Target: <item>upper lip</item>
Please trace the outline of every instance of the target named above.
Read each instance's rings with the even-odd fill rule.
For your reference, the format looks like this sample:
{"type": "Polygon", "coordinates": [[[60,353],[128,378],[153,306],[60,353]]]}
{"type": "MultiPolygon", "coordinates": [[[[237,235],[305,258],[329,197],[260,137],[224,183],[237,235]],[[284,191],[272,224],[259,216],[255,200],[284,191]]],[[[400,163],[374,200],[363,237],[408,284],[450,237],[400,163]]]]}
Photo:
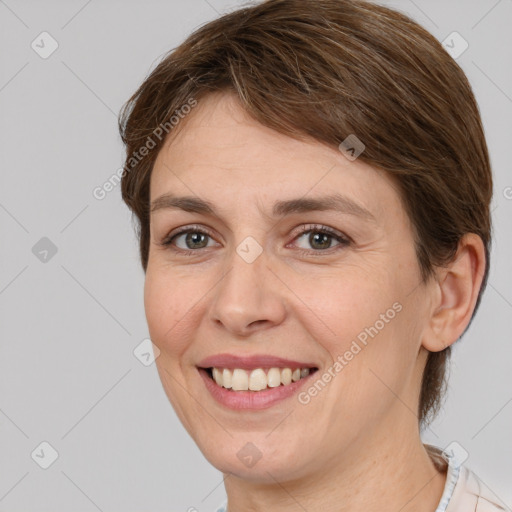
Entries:
{"type": "Polygon", "coordinates": [[[248,370],[267,367],[268,368],[276,367],[285,368],[317,368],[314,364],[306,362],[302,362],[274,356],[266,354],[257,354],[249,356],[241,356],[225,353],[207,357],[198,363],[197,367],[204,368],[216,367],[219,368],[236,368],[248,370]]]}

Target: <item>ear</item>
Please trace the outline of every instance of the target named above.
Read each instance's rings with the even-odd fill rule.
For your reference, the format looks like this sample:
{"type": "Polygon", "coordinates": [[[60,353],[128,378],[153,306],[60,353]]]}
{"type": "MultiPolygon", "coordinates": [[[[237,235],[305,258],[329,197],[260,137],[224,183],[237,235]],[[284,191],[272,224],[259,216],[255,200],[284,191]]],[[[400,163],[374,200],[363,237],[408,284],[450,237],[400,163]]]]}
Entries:
{"type": "Polygon", "coordinates": [[[471,319],[482,283],[486,264],[485,257],[485,249],[482,239],[474,233],[465,234],[459,243],[458,249],[453,261],[446,266],[437,269],[435,281],[431,283],[432,291],[432,305],[429,325],[423,333],[422,346],[432,352],[440,351],[457,341],[464,331],[471,319]]]}

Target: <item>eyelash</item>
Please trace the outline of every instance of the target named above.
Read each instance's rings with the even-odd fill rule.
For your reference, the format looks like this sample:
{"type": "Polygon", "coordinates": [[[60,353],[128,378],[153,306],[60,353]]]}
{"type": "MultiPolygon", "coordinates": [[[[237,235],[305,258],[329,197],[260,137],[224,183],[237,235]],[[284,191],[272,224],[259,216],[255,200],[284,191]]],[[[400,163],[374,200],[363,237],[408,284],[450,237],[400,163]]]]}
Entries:
{"type": "MultiPolygon", "coordinates": [[[[338,250],[351,244],[352,240],[348,237],[344,236],[330,228],[326,226],[315,224],[308,224],[301,227],[299,234],[296,235],[293,240],[294,241],[307,233],[322,233],[330,236],[337,241],[339,245],[322,250],[315,250],[297,249],[300,254],[305,255],[320,255],[324,253],[330,254],[334,251],[338,250]]],[[[179,236],[183,234],[193,233],[197,233],[209,236],[210,238],[214,238],[212,234],[207,230],[198,226],[185,226],[175,233],[166,237],[160,244],[161,245],[168,248],[174,252],[188,256],[193,256],[201,249],[190,249],[186,250],[173,246],[173,241],[179,236]]]]}

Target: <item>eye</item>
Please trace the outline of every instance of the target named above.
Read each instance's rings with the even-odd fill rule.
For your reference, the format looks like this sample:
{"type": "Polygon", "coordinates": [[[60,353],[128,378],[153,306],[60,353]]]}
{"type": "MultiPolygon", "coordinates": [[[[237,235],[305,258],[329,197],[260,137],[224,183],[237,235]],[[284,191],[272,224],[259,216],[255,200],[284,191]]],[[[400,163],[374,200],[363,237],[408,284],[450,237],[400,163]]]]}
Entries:
{"type": "Polygon", "coordinates": [[[169,246],[173,249],[183,252],[191,252],[198,249],[202,249],[214,245],[211,235],[207,232],[201,229],[194,228],[189,226],[183,228],[177,232],[169,234],[160,244],[164,246],[169,246]]]}
{"type": "Polygon", "coordinates": [[[294,239],[299,241],[303,244],[298,246],[303,249],[308,249],[312,248],[315,252],[325,251],[334,247],[341,246],[345,246],[350,244],[350,240],[339,233],[325,226],[313,225],[314,226],[309,225],[301,227],[301,234],[294,239]],[[335,246],[332,242],[336,242],[335,246]]]}
{"type": "MultiPolygon", "coordinates": [[[[334,230],[326,226],[320,225],[305,225],[300,228],[300,234],[294,238],[295,243],[299,248],[302,253],[310,254],[313,253],[326,252],[330,249],[334,249],[349,245],[351,242],[349,238],[334,230]]],[[[188,255],[192,255],[202,249],[214,246],[217,244],[210,233],[203,228],[192,226],[185,226],[176,232],[172,232],[159,244],[177,252],[188,255]]]]}

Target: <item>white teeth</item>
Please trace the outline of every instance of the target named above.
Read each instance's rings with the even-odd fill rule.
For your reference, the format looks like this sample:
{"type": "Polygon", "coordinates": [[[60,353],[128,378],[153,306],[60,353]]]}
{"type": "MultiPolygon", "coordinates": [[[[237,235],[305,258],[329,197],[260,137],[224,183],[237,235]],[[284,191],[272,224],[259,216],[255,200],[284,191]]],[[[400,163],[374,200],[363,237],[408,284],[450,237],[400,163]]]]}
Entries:
{"type": "Polygon", "coordinates": [[[219,386],[223,386],[223,384],[222,373],[217,368],[213,368],[213,377],[216,382],[219,386]]]}
{"type": "Polygon", "coordinates": [[[213,378],[218,385],[227,389],[231,389],[234,391],[258,391],[283,385],[288,385],[301,379],[310,374],[310,368],[297,368],[293,370],[290,368],[279,368],[276,367],[268,369],[268,372],[260,368],[249,371],[242,369],[213,368],[212,373],[213,378]]]}
{"type": "Polygon", "coordinates": [[[292,375],[292,370],[289,368],[284,368],[281,372],[281,382],[283,385],[287,385],[291,383],[292,375]]]}
{"type": "Polygon", "coordinates": [[[237,390],[248,390],[249,379],[248,374],[245,370],[241,369],[234,369],[232,377],[232,389],[236,391],[237,390]]]}
{"type": "Polygon", "coordinates": [[[265,373],[262,369],[254,369],[251,373],[249,379],[249,389],[253,391],[258,391],[267,388],[267,377],[265,373]]]}
{"type": "Polygon", "coordinates": [[[228,369],[224,369],[222,373],[223,381],[222,386],[228,389],[232,388],[232,372],[228,369]]]}
{"type": "Polygon", "coordinates": [[[279,369],[280,368],[272,368],[268,371],[267,378],[267,386],[271,388],[279,386],[281,383],[281,373],[279,369]]]}

